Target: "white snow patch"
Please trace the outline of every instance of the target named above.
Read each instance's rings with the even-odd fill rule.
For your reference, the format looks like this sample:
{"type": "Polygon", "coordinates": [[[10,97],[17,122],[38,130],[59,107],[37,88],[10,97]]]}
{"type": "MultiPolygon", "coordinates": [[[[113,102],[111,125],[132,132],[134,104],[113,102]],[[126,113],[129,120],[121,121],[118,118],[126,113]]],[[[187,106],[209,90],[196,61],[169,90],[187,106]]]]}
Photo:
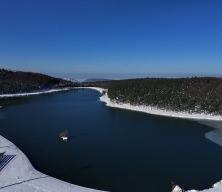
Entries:
{"type": "Polygon", "coordinates": [[[53,89],[41,91],[35,92],[24,93],[8,94],[2,94],[1,93],[0,98],[4,98],[17,97],[31,96],[35,95],[46,94],[56,92],[71,90],[73,88],[62,88],[60,89],[53,89]]]}
{"type": "Polygon", "coordinates": [[[172,191],[173,192],[183,192],[181,188],[177,185],[177,186],[174,187],[172,191]]]}
{"type": "Polygon", "coordinates": [[[102,95],[103,92],[107,92],[107,89],[105,89],[97,87],[75,87],[75,89],[90,89],[95,90],[101,93],[102,95]]]}
{"type": "Polygon", "coordinates": [[[112,100],[108,97],[107,93],[106,93],[100,97],[100,99],[101,101],[106,103],[106,107],[107,106],[115,108],[127,109],[129,110],[142,112],[155,115],[166,116],[170,117],[187,119],[200,120],[205,120],[222,121],[222,116],[218,115],[213,115],[201,113],[194,113],[182,112],[178,112],[167,110],[159,109],[155,107],[143,105],[132,105],[128,103],[118,103],[114,101],[110,101],[112,100]]]}

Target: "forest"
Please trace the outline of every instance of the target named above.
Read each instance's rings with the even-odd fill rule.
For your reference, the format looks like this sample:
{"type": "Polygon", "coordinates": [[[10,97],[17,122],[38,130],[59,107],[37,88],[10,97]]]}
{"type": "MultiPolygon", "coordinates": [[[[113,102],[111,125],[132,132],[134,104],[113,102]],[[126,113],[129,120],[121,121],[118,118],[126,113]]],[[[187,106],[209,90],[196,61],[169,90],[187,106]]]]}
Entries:
{"type": "Polygon", "coordinates": [[[133,105],[144,105],[156,107],[166,110],[181,111],[193,113],[205,113],[217,115],[222,115],[222,78],[210,77],[194,77],[192,78],[154,78],[134,79],[113,81],[101,82],[97,84],[109,89],[108,90],[108,96],[114,101],[124,103],[129,103],[133,105]]]}
{"type": "Polygon", "coordinates": [[[68,81],[58,78],[51,77],[47,75],[37,73],[25,72],[17,71],[13,71],[2,69],[0,69],[0,94],[7,94],[18,93],[31,92],[35,91],[51,89],[56,88],[60,88],[72,86],[76,85],[72,82],[68,81]]]}

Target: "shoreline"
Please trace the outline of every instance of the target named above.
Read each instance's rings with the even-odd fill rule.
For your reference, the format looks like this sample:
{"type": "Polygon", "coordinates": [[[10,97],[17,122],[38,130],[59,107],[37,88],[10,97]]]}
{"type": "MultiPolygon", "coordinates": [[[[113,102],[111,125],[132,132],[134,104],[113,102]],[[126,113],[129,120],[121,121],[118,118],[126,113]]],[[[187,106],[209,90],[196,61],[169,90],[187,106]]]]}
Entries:
{"type": "Polygon", "coordinates": [[[105,103],[108,107],[124,109],[128,110],[141,112],[149,114],[154,115],[169,117],[186,119],[195,120],[207,120],[218,121],[222,121],[222,116],[218,115],[213,115],[201,113],[194,113],[182,112],[178,112],[167,110],[159,109],[155,107],[148,106],[142,105],[132,105],[128,103],[119,103],[112,101],[108,96],[106,92],[105,94],[100,97],[100,100],[105,103]]]}
{"type": "MultiPolygon", "coordinates": [[[[105,90],[105,94],[100,97],[100,101],[105,103],[106,106],[114,108],[118,108],[128,110],[142,112],[153,115],[156,115],[169,117],[186,119],[193,120],[204,120],[206,121],[211,120],[215,122],[217,122],[222,121],[222,116],[215,116],[203,114],[194,114],[178,112],[169,111],[165,110],[161,110],[153,107],[141,106],[135,106],[128,104],[120,103],[116,103],[112,101],[111,100],[108,96],[107,94],[107,90],[102,88],[96,87],[82,87],[98,91],[102,94],[105,90]]],[[[222,180],[220,180],[220,181],[214,184],[211,188],[202,190],[200,191],[192,189],[193,190],[188,190],[185,192],[217,192],[222,191],[222,180]]],[[[176,192],[181,192],[180,189],[180,188],[181,187],[177,186],[179,189],[173,190],[176,192]]],[[[211,137],[211,140],[213,140],[213,137],[211,137]]],[[[214,130],[213,133],[215,134],[214,130]]]]}
{"type": "Polygon", "coordinates": [[[28,92],[24,93],[20,93],[4,94],[0,94],[0,98],[7,98],[20,97],[24,97],[37,95],[46,94],[53,93],[57,92],[66,91],[77,89],[84,89],[84,88],[88,89],[92,89],[97,91],[101,93],[103,93],[103,92],[105,89],[97,87],[66,87],[68,88],[52,89],[44,90],[40,91],[28,92]]]}
{"type": "Polygon", "coordinates": [[[104,102],[108,107],[124,109],[128,110],[141,112],[153,115],[170,117],[194,120],[202,120],[209,121],[207,120],[214,121],[222,121],[222,116],[218,115],[213,115],[202,113],[194,113],[182,112],[178,112],[167,110],[165,110],[154,107],[142,105],[132,105],[128,103],[118,103],[110,99],[107,94],[107,89],[102,88],[98,87],[68,87],[70,88],[52,89],[51,89],[43,91],[24,93],[8,94],[0,94],[0,98],[4,98],[21,97],[37,95],[43,94],[47,94],[57,92],[72,90],[77,89],[88,89],[95,90],[102,94],[102,93],[106,92],[100,97],[100,101],[104,102]]]}
{"type": "Polygon", "coordinates": [[[32,165],[24,153],[16,146],[5,138],[0,135],[0,148],[5,151],[5,155],[15,155],[15,158],[8,164],[4,168],[0,173],[0,191],[3,192],[15,191],[20,192],[30,191],[41,192],[45,191],[50,192],[62,192],[60,191],[69,192],[102,192],[102,191],[94,189],[83,187],[63,181],[44,174],[36,170],[32,165]]]}
{"type": "Polygon", "coordinates": [[[66,87],[68,88],[54,89],[45,90],[33,92],[22,93],[8,94],[0,94],[0,98],[5,98],[20,97],[31,96],[35,95],[46,94],[57,92],[66,91],[73,89],[71,88],[70,88],[66,87]]]}
{"type": "MultiPolygon", "coordinates": [[[[14,182],[16,177],[20,180],[27,177],[32,177],[26,180],[32,180],[18,185],[21,187],[26,187],[28,192],[30,190],[30,186],[38,192],[38,188],[40,192],[40,190],[44,189],[44,191],[51,192],[69,191],[74,192],[100,192],[97,190],[86,188],[69,183],[63,181],[46,175],[34,169],[26,156],[12,143],[0,135],[0,147],[8,149],[10,155],[12,150],[15,152],[11,154],[17,154],[22,161],[18,164],[19,169],[22,169],[18,172],[20,175],[20,171],[23,175],[16,176],[15,171],[15,167],[11,170],[8,175],[3,169],[3,173],[0,174],[0,179],[4,175],[4,179],[0,186],[0,191],[5,192],[9,190],[5,190],[4,191],[5,187],[1,190],[3,182],[8,179],[14,182]],[[35,182],[33,179],[33,175],[38,177],[34,177],[35,182]],[[2,147],[2,143],[5,143],[3,147],[2,147]],[[28,187],[24,184],[27,183],[28,187]],[[11,147],[6,147],[9,145],[11,147]]],[[[0,98],[4,97],[21,97],[35,95],[50,93],[69,90],[74,89],[90,89],[95,90],[101,93],[106,93],[100,96],[100,101],[105,103],[106,106],[110,107],[142,112],[149,114],[163,116],[178,118],[188,119],[193,120],[212,120],[215,122],[222,121],[222,116],[214,116],[203,114],[198,114],[180,113],[169,111],[162,110],[145,106],[135,106],[128,104],[120,103],[116,103],[110,100],[107,94],[107,90],[102,88],[96,87],[72,87],[74,88],[54,89],[43,91],[28,93],[10,94],[4,95],[0,95],[0,98]]],[[[189,190],[186,192],[213,192],[222,191],[222,180],[213,185],[212,188],[207,189],[199,191],[197,190],[189,190]]],[[[14,184],[10,183],[14,186],[11,187],[17,191],[23,191],[21,188],[17,189],[14,184]]]]}

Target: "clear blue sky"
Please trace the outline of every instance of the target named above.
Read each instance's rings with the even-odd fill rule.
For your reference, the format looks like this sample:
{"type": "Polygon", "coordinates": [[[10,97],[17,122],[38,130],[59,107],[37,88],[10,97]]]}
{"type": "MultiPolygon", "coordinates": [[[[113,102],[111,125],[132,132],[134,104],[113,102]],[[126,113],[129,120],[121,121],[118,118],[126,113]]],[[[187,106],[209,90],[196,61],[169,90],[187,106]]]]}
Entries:
{"type": "Polygon", "coordinates": [[[0,0],[0,67],[30,71],[37,71],[52,74],[86,74],[90,75],[101,74],[148,74],[185,74],[189,73],[206,74],[222,74],[222,1],[217,0],[117,0],[0,0]]]}

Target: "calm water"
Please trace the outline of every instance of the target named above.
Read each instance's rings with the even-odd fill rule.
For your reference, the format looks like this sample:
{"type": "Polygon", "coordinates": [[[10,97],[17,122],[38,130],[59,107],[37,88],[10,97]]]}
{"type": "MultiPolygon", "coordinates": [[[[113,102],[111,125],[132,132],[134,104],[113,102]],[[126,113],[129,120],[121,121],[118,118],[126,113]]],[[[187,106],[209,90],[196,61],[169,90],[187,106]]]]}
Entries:
{"type": "Polygon", "coordinates": [[[210,186],[214,183],[222,179],[222,148],[212,143],[204,138],[204,133],[212,129],[191,121],[162,117],[153,116],[137,112],[109,108],[99,101],[99,93],[92,90],[75,90],[73,91],[37,96],[24,99],[22,103],[17,104],[1,110],[0,115],[0,134],[12,141],[29,157],[35,168],[47,174],[78,185],[112,191],[125,192],[165,192],[170,191],[171,187],[170,181],[174,181],[182,186],[191,188],[202,189],[210,186]],[[58,134],[68,128],[70,135],[70,140],[66,143],[61,142],[58,138],[58,134]]]}

